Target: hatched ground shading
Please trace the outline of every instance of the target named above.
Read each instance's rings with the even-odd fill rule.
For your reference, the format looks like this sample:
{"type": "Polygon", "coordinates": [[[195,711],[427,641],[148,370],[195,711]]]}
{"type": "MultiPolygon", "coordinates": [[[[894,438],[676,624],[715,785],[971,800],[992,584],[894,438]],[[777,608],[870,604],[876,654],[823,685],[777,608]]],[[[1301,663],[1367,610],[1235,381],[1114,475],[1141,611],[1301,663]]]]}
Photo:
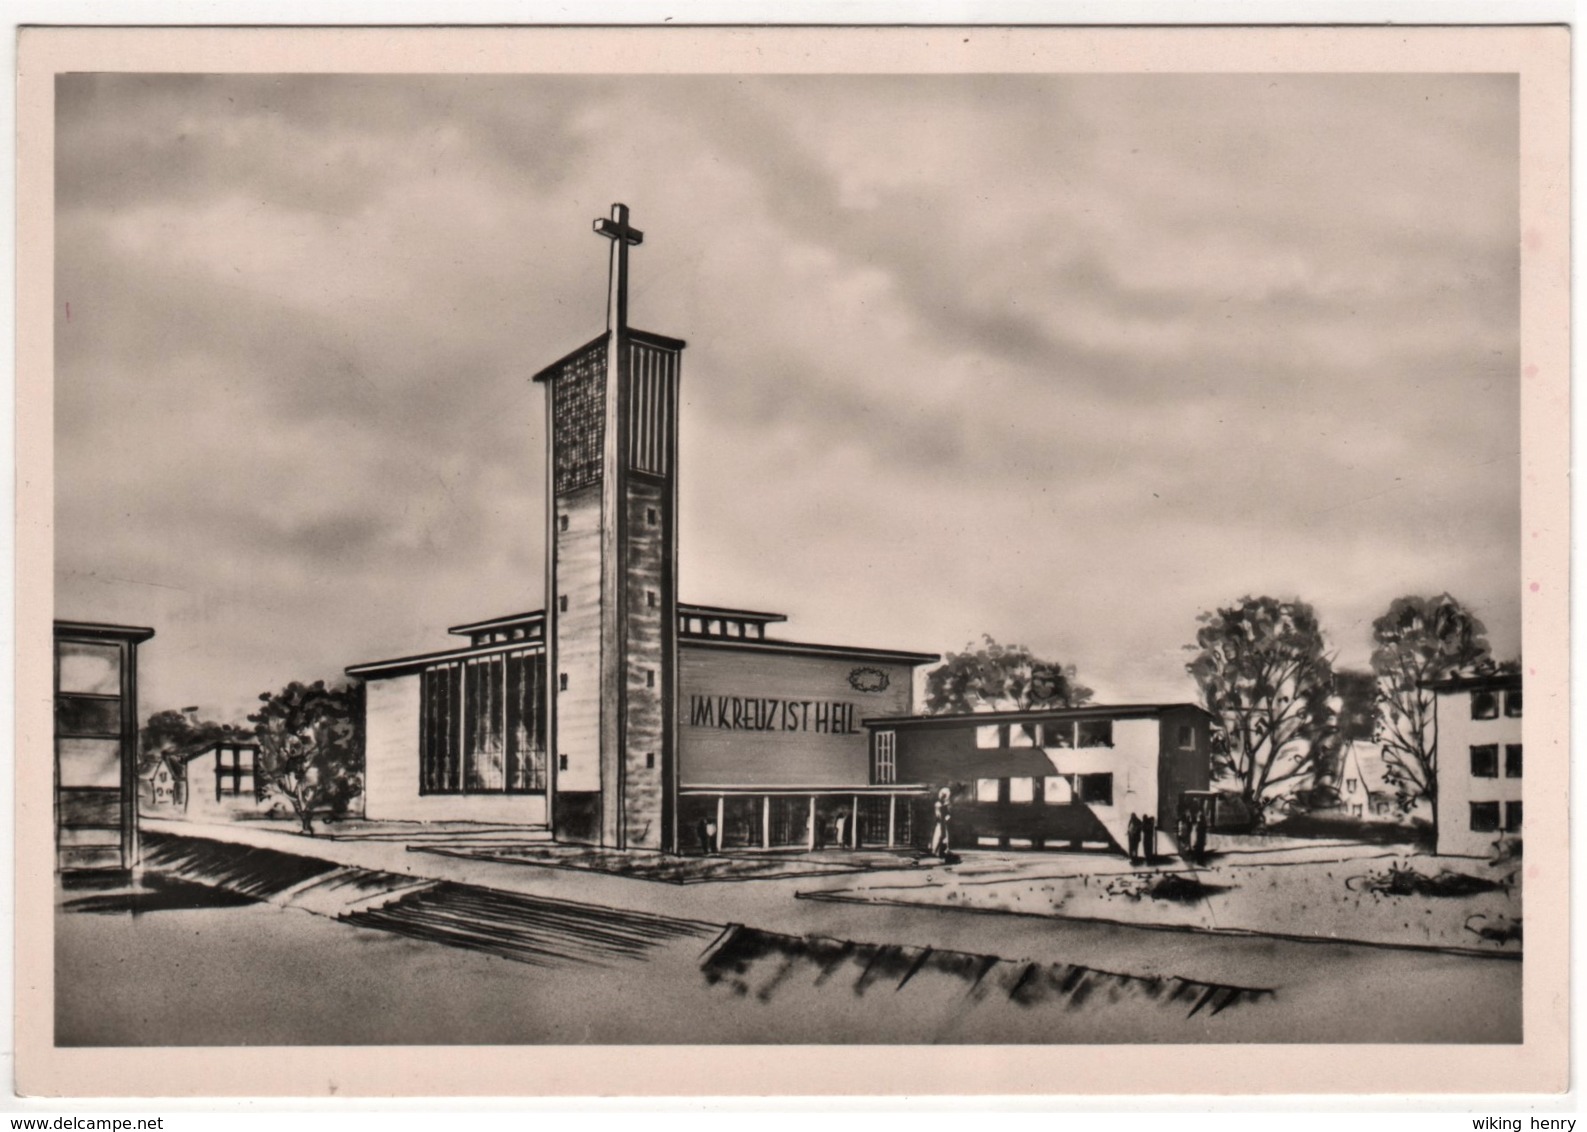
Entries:
{"type": "Polygon", "coordinates": [[[384,930],[411,938],[481,951],[537,966],[580,964],[610,965],[627,960],[642,959],[655,950],[688,938],[706,943],[720,932],[714,925],[614,909],[576,904],[445,883],[378,907],[340,917],[346,923],[384,930]]]}
{"type": "Polygon", "coordinates": [[[1155,1005],[1189,1020],[1200,1014],[1211,1016],[1273,998],[1273,989],[1201,982],[1174,977],[1142,977],[1058,962],[1034,962],[924,947],[880,945],[815,937],[801,938],[734,926],[701,959],[707,982],[725,987],[737,995],[768,1003],[814,988],[857,996],[939,997],[944,994],[963,996],[966,1005],[1013,1003],[1022,1008],[1053,1007],[1068,1011],[1134,1005],[1155,1005]]]}

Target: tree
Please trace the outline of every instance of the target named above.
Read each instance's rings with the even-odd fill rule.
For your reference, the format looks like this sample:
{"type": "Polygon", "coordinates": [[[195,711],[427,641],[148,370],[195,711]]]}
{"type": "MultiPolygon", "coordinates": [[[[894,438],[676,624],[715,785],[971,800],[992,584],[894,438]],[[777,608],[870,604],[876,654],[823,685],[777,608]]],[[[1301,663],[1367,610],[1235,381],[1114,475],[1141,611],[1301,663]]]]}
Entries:
{"type": "Polygon", "coordinates": [[[1319,766],[1329,765],[1340,736],[1330,699],[1335,688],[1332,668],[1314,610],[1306,602],[1246,597],[1237,605],[1202,614],[1195,644],[1187,647],[1198,653],[1186,668],[1196,680],[1223,741],[1214,748],[1215,775],[1237,783],[1242,797],[1257,815],[1310,783],[1319,766]]]}
{"type": "Polygon", "coordinates": [[[1377,678],[1374,672],[1367,670],[1339,669],[1334,672],[1336,694],[1340,701],[1338,720],[1341,739],[1346,742],[1369,741],[1374,738],[1376,729],[1377,678]]]}
{"type": "Polygon", "coordinates": [[[247,729],[236,725],[198,718],[195,708],[182,711],[165,710],[151,714],[140,731],[139,772],[149,769],[164,755],[180,760],[217,740],[245,740],[251,736],[247,729]]]}
{"type": "Polygon", "coordinates": [[[1075,668],[1037,658],[1023,645],[1001,645],[988,635],[984,635],[981,649],[967,643],[963,652],[948,652],[945,661],[927,675],[925,707],[929,713],[965,712],[1077,706],[1090,700],[1091,690],[1075,682],[1075,668]]]}
{"type": "Polygon", "coordinates": [[[327,687],[322,680],[308,686],[294,681],[279,692],[260,694],[262,706],[247,718],[254,724],[259,749],[256,762],[256,781],[290,802],[305,834],[313,836],[312,817],[317,812],[325,811],[340,818],[362,787],[363,757],[363,698],[361,685],[327,687]]]}
{"type": "Polygon", "coordinates": [[[1455,598],[1446,593],[1434,597],[1406,596],[1393,600],[1387,612],[1372,622],[1374,649],[1371,660],[1378,691],[1376,736],[1384,756],[1386,781],[1394,787],[1401,811],[1409,811],[1421,797],[1433,801],[1437,790],[1435,697],[1426,684],[1458,672],[1492,666],[1491,653],[1484,626],[1455,598]]]}

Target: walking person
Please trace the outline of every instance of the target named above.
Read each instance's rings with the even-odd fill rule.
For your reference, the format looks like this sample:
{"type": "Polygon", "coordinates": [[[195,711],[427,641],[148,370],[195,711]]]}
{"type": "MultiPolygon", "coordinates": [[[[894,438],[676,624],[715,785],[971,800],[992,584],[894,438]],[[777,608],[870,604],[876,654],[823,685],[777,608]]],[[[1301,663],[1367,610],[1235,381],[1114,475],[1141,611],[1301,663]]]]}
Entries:
{"type": "Polygon", "coordinates": [[[1149,813],[1144,816],[1142,824],[1143,845],[1146,862],[1151,865],[1156,860],[1157,838],[1156,819],[1154,814],[1149,813]]]}
{"type": "Polygon", "coordinates": [[[1194,831],[1195,849],[1195,857],[1198,864],[1204,863],[1206,855],[1208,830],[1210,822],[1210,807],[1204,807],[1198,818],[1194,831]]]}
{"type": "Polygon", "coordinates": [[[1139,815],[1132,812],[1127,825],[1127,837],[1130,863],[1135,866],[1140,863],[1140,850],[1143,828],[1139,815]]]}

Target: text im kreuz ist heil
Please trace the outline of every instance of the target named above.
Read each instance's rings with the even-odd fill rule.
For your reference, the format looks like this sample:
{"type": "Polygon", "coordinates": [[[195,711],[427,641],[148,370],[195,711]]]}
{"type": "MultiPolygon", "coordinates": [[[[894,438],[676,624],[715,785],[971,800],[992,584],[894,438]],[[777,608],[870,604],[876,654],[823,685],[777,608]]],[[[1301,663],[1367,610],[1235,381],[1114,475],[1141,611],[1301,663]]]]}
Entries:
{"type": "Polygon", "coordinates": [[[1472,1121],[1474,1132],[1574,1132],[1576,1122],[1575,1118],[1519,1117],[1490,1117],[1473,1117],[1472,1121]]]}

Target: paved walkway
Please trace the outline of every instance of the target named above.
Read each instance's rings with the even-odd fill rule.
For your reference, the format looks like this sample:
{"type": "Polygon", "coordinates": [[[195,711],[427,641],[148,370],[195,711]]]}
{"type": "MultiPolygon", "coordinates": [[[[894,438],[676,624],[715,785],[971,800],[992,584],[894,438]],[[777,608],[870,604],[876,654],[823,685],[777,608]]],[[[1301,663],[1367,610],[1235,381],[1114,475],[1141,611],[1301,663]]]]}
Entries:
{"type": "MultiPolygon", "coordinates": [[[[738,923],[792,935],[818,935],[870,943],[921,946],[993,955],[1073,963],[1138,975],[1166,975],[1246,986],[1270,985],[1295,973],[1295,949],[1311,946],[1362,952],[1382,950],[1337,942],[1291,943],[1275,950],[1275,940],[1261,936],[1216,936],[1096,922],[1056,920],[1052,917],[854,903],[799,898],[854,886],[856,873],[676,885],[584,870],[463,858],[411,849],[405,843],[382,839],[308,838],[286,827],[273,828],[253,823],[213,823],[144,819],[144,830],[181,837],[199,837],[309,857],[347,867],[381,872],[720,925],[738,923]]],[[[950,870],[958,874],[1021,875],[1031,869],[1068,869],[1098,875],[1131,871],[1128,862],[1111,855],[971,854],[950,870]]],[[[939,867],[867,874],[904,884],[929,883],[939,867]]],[[[1382,846],[1306,847],[1304,853],[1327,852],[1375,855],[1385,852],[1382,846]]],[[[1242,863],[1259,861],[1263,855],[1241,854],[1242,863]]]]}

